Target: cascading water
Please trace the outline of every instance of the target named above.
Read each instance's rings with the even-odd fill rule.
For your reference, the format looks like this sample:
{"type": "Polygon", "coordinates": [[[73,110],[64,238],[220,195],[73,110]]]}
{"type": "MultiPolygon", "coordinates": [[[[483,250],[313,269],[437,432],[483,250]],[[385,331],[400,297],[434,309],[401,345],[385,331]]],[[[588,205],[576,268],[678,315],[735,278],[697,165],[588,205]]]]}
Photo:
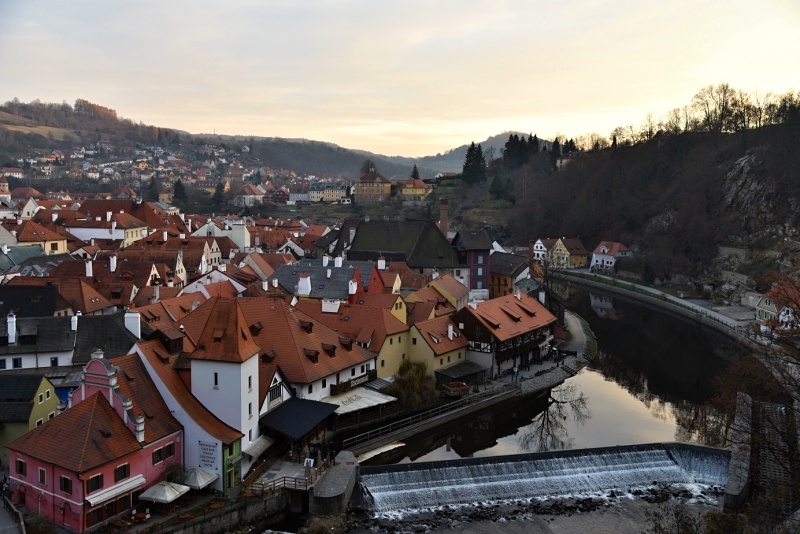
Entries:
{"type": "Polygon", "coordinates": [[[521,498],[552,497],[648,487],[657,484],[700,484],[712,486],[724,486],[727,479],[729,456],[721,451],[692,447],[654,445],[647,447],[615,448],[565,452],[516,456],[505,460],[497,458],[480,460],[419,464],[386,468],[362,468],[361,483],[372,498],[372,510],[377,513],[399,510],[521,498]]]}

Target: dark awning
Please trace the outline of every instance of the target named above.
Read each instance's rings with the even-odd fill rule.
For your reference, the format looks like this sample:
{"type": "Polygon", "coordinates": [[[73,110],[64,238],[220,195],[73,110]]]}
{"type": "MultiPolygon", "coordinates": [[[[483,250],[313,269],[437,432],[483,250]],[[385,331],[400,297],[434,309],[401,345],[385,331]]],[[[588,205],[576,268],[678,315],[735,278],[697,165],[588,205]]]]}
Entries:
{"type": "Polygon", "coordinates": [[[311,431],[335,411],[338,406],[322,402],[304,399],[290,398],[260,418],[261,427],[273,430],[294,440],[298,440],[311,431]]]}

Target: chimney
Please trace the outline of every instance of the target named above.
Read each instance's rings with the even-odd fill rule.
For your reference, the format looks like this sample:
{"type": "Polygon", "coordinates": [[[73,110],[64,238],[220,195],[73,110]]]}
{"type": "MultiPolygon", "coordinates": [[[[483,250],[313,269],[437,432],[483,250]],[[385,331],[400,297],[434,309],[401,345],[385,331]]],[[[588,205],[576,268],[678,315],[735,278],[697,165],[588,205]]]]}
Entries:
{"type": "Polygon", "coordinates": [[[200,304],[198,300],[194,300],[192,303],[192,311],[196,310],[199,306],[200,304]]]}
{"type": "Polygon", "coordinates": [[[349,295],[355,295],[357,291],[358,287],[358,283],[351,279],[348,284],[348,291],[349,295]]]}
{"type": "Polygon", "coordinates": [[[116,271],[117,265],[117,258],[116,254],[114,254],[109,257],[109,269],[112,273],[116,271]]]}
{"type": "Polygon", "coordinates": [[[81,313],[79,310],[76,314],[71,317],[71,321],[70,328],[71,326],[71,331],[77,331],[78,323],[80,315],[81,317],[81,313]]]}
{"type": "Polygon", "coordinates": [[[381,257],[380,257],[377,262],[378,270],[385,270],[386,268],[386,263],[385,258],[381,257]]]}
{"type": "Polygon", "coordinates": [[[8,244],[4,243],[2,245],[2,253],[4,254],[8,254],[9,250],[8,244]]]}
{"type": "Polygon", "coordinates": [[[58,218],[58,214],[54,212],[51,215],[52,222],[56,222],[57,218],[58,218]]]}
{"type": "Polygon", "coordinates": [[[162,241],[165,242],[166,242],[168,237],[168,233],[167,230],[163,230],[162,235],[162,241]]]}
{"type": "Polygon", "coordinates": [[[268,280],[264,280],[261,282],[262,290],[265,291],[265,292],[269,290],[269,282],[268,280]]]}
{"type": "Polygon", "coordinates": [[[356,233],[356,228],[352,228],[352,226],[349,230],[349,243],[352,244],[354,240],[356,233]]]}
{"type": "Polygon", "coordinates": [[[330,279],[332,272],[332,271],[329,267],[327,270],[327,278],[330,279]]]}
{"type": "Polygon", "coordinates": [[[111,223],[111,228],[110,233],[112,233],[116,230],[117,224],[118,223],[114,220],[112,220],[111,223]]]}
{"type": "Polygon", "coordinates": [[[329,262],[329,257],[326,252],[326,254],[323,255],[322,262],[323,267],[327,267],[329,262]]]}
{"type": "Polygon", "coordinates": [[[96,360],[103,359],[104,357],[104,352],[100,349],[94,349],[91,353],[91,358],[92,360],[96,360]]]}
{"type": "Polygon", "coordinates": [[[334,261],[334,265],[337,269],[338,268],[342,267],[342,257],[337,255],[334,261]]]}
{"type": "Polygon", "coordinates": [[[129,309],[125,314],[124,318],[124,322],[125,326],[137,339],[141,339],[141,320],[139,312],[129,309]]]}
{"type": "Polygon", "coordinates": [[[85,276],[89,278],[93,277],[93,271],[92,260],[85,260],[85,276]]]}
{"type": "Polygon", "coordinates": [[[300,273],[298,281],[298,287],[297,294],[303,296],[309,296],[311,291],[311,279],[309,273],[300,273]]]}
{"type": "Polygon", "coordinates": [[[180,233],[179,236],[180,239],[182,240],[186,239],[186,234],[184,233],[180,233]]]}
{"type": "Polygon", "coordinates": [[[107,211],[106,216],[106,221],[109,222],[110,222],[112,217],[112,213],[111,211],[107,211]]]}
{"type": "Polygon", "coordinates": [[[442,233],[446,236],[449,229],[448,206],[448,199],[444,198],[440,200],[440,213],[439,228],[442,233]]]}
{"type": "Polygon", "coordinates": [[[160,283],[156,284],[154,284],[153,288],[152,303],[158,303],[160,299],[160,283]]]}
{"type": "Polygon", "coordinates": [[[135,422],[136,428],[136,438],[140,443],[144,443],[145,439],[145,419],[143,415],[141,415],[136,418],[135,422]]]}
{"type": "Polygon", "coordinates": [[[279,285],[279,282],[277,278],[273,278],[272,282],[273,288],[275,288],[277,289],[279,285]]]}
{"type": "Polygon", "coordinates": [[[17,330],[16,327],[16,317],[12,311],[8,313],[7,320],[8,342],[9,345],[16,343],[17,330]]]}
{"type": "Polygon", "coordinates": [[[448,339],[452,341],[454,337],[454,331],[453,326],[450,322],[448,325],[448,329],[447,336],[448,334],[448,339]]]}
{"type": "Polygon", "coordinates": [[[226,269],[227,265],[223,263],[218,265],[218,270],[221,272],[226,272],[226,269]]]}

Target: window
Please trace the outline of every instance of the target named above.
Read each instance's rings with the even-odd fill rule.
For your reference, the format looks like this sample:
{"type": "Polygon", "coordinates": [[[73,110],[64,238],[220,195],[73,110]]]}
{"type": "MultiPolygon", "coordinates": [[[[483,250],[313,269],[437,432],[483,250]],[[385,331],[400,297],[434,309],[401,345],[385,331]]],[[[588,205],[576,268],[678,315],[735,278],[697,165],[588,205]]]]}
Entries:
{"type": "Polygon", "coordinates": [[[404,360],[405,358],[405,353],[403,353],[401,357],[401,360],[404,360]]]}
{"type": "Polygon", "coordinates": [[[322,387],[324,390],[327,386],[327,382],[326,378],[323,378],[322,381],[322,387]]]}
{"type": "Polygon", "coordinates": [[[281,386],[278,386],[271,388],[269,394],[269,401],[273,401],[282,397],[281,392],[281,386]]]}
{"type": "Polygon", "coordinates": [[[38,396],[38,403],[41,404],[43,402],[44,398],[43,393],[39,393],[38,396]]]}
{"type": "Polygon", "coordinates": [[[390,345],[394,344],[393,343],[393,338],[390,337],[389,340],[390,338],[390,345]]]}
{"type": "Polygon", "coordinates": [[[7,359],[4,358],[0,359],[0,369],[6,369],[6,360],[7,359]]]}
{"type": "Polygon", "coordinates": [[[252,383],[252,375],[250,376],[248,376],[248,390],[251,391],[252,391],[253,388],[252,383]]]}
{"type": "Polygon", "coordinates": [[[44,485],[46,485],[46,471],[45,469],[40,467],[38,470],[38,480],[39,484],[44,485]]]}
{"type": "Polygon", "coordinates": [[[50,360],[50,366],[52,367],[56,367],[59,365],[58,358],[59,357],[51,357],[50,360]]]}
{"type": "Polygon", "coordinates": [[[384,368],[385,366],[385,360],[381,360],[381,367],[384,368]]]}
{"type": "Polygon", "coordinates": [[[215,372],[213,374],[213,386],[214,388],[218,388],[219,387],[218,374],[219,373],[215,372]]]}
{"type": "Polygon", "coordinates": [[[162,455],[162,449],[158,449],[154,450],[152,454],[152,461],[153,465],[160,463],[163,460],[162,455]]]}
{"type": "Polygon", "coordinates": [[[461,275],[461,271],[460,269],[456,269],[455,271],[455,275],[458,277],[462,276],[461,275]]]}
{"type": "Polygon", "coordinates": [[[447,360],[449,364],[451,361],[451,356],[448,355],[447,360]]]}
{"type": "Polygon", "coordinates": [[[16,473],[21,476],[26,476],[26,462],[20,459],[17,459],[16,464],[16,473]]]}
{"type": "Polygon", "coordinates": [[[355,372],[356,372],[355,368],[352,368],[351,371],[351,376],[355,376],[355,372]]]}
{"type": "Polygon", "coordinates": [[[477,274],[478,276],[482,276],[483,274],[483,270],[482,268],[478,268],[477,270],[477,274]]]}
{"type": "Polygon", "coordinates": [[[477,262],[478,264],[482,264],[484,263],[484,259],[483,255],[478,255],[477,258],[477,262]]]}
{"type": "Polygon", "coordinates": [[[37,427],[42,425],[43,423],[43,419],[41,418],[36,421],[36,425],[37,427]]]}
{"type": "Polygon", "coordinates": [[[12,368],[17,369],[22,368],[22,358],[20,357],[16,357],[12,359],[12,368]]]}
{"type": "Polygon", "coordinates": [[[57,251],[58,249],[58,244],[57,242],[54,242],[50,243],[50,250],[53,251],[57,251]]]}
{"type": "Polygon", "coordinates": [[[309,384],[308,387],[308,392],[310,395],[313,391],[313,384],[309,384]]]}
{"type": "Polygon", "coordinates": [[[45,397],[48,401],[51,397],[51,393],[49,389],[48,388],[45,392],[45,397]]]}
{"type": "Polygon", "coordinates": [[[102,489],[103,485],[103,474],[98,474],[91,477],[87,482],[87,493],[91,493],[102,489]]]}
{"type": "Polygon", "coordinates": [[[251,402],[249,403],[248,404],[248,417],[251,418],[253,417],[252,408],[252,402],[251,402]]]}
{"type": "Polygon", "coordinates": [[[228,445],[228,454],[229,456],[233,456],[234,455],[235,447],[234,443],[232,443],[228,445]]]}
{"type": "Polygon", "coordinates": [[[65,476],[60,476],[60,482],[59,486],[61,492],[68,494],[72,494],[72,480],[65,476]]]}
{"type": "Polygon", "coordinates": [[[167,458],[174,456],[174,443],[168,443],[164,448],[164,457],[167,458]]]}
{"type": "Polygon", "coordinates": [[[48,420],[53,419],[55,415],[55,412],[50,412],[48,415],[48,420]]]}
{"type": "Polygon", "coordinates": [[[130,465],[127,463],[117,467],[114,472],[114,478],[115,482],[119,482],[121,480],[128,478],[130,475],[130,465]]]}
{"type": "Polygon", "coordinates": [[[440,358],[440,366],[443,365],[444,361],[443,363],[443,358],[440,358]]]}
{"type": "Polygon", "coordinates": [[[412,345],[416,345],[417,344],[417,340],[414,336],[412,339],[412,345]]]}
{"type": "Polygon", "coordinates": [[[365,371],[365,366],[363,365],[361,365],[361,370],[359,371],[363,374],[365,371]]]}

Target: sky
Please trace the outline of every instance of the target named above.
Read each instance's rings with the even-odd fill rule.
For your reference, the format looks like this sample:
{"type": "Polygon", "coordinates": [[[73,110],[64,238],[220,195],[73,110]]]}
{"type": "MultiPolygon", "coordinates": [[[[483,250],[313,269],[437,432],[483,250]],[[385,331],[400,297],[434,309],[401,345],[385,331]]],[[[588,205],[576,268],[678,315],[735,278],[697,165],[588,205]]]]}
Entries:
{"type": "Polygon", "coordinates": [[[73,103],[78,97],[116,110],[120,116],[139,122],[192,132],[314,139],[381,154],[415,157],[435,154],[507,131],[522,131],[550,140],[558,134],[571,138],[594,133],[607,137],[616,126],[641,125],[649,112],[657,121],[672,109],[684,106],[704,87],[725,83],[751,94],[782,93],[800,90],[800,0],[516,0],[287,0],[170,1],[0,0],[0,102],[11,100],[73,103]]]}

